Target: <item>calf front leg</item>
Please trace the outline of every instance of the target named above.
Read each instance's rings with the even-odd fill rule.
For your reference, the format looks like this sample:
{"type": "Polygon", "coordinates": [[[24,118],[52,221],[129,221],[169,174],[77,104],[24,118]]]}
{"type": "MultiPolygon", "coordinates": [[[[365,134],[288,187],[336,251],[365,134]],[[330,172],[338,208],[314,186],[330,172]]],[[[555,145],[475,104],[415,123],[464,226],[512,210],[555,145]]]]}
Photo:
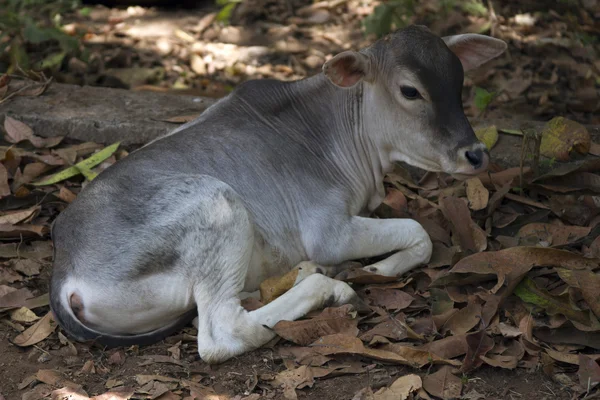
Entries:
{"type": "Polygon", "coordinates": [[[328,233],[324,239],[320,241],[316,249],[313,259],[322,263],[336,264],[348,260],[373,257],[392,252],[396,253],[383,260],[363,268],[366,270],[378,274],[388,276],[398,276],[407,272],[419,265],[429,261],[432,251],[432,243],[427,233],[419,223],[411,219],[376,219],[354,216],[336,227],[336,234],[328,233]]]}

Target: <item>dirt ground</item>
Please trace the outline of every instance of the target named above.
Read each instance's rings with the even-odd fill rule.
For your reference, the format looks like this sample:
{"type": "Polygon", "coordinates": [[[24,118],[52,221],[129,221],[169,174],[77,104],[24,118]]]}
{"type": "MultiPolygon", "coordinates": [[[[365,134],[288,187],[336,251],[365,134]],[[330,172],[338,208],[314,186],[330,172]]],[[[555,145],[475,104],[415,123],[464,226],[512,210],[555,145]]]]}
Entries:
{"type": "MultiPolygon", "coordinates": [[[[93,8],[90,16],[68,15],[68,29],[84,32],[90,54],[86,61],[72,55],[50,74],[59,82],[127,88],[132,90],[221,97],[242,81],[255,78],[298,79],[318,72],[323,62],[337,52],[362,46],[374,40],[361,32],[361,22],[378,3],[354,0],[312,3],[299,0],[280,1],[254,0],[234,11],[229,27],[213,22],[217,10],[213,5],[183,10],[132,7],[125,9],[93,8]]],[[[275,384],[277,376],[295,368],[303,373],[317,374],[323,362],[310,371],[284,354],[293,344],[283,340],[213,367],[198,360],[192,327],[154,346],[110,349],[68,341],[54,330],[32,346],[17,346],[12,342],[35,321],[20,321],[0,307],[0,399],[80,399],[75,391],[51,394],[60,387],[81,387],[87,395],[100,399],[294,399],[285,385],[275,384]]],[[[457,6],[444,18],[433,18],[440,10],[434,1],[424,1],[417,9],[410,22],[424,23],[441,35],[468,31],[490,33],[509,42],[509,53],[467,77],[463,97],[468,117],[546,120],[559,115],[588,125],[600,125],[600,76],[598,11],[587,7],[594,1],[585,1],[571,13],[566,2],[555,2],[548,10],[545,2],[494,1],[486,3],[487,15],[471,14],[457,6]],[[485,108],[478,105],[477,87],[497,94],[485,108]]],[[[598,346],[536,342],[536,350],[529,347],[530,332],[519,323],[519,311],[502,309],[488,328],[506,322],[521,330],[519,358],[499,350],[497,355],[509,357],[512,367],[492,367],[492,360],[471,371],[455,374],[462,385],[460,399],[556,399],[595,398],[599,392],[575,384],[584,369],[579,353],[591,359],[590,374],[596,371],[598,346]]],[[[590,229],[575,239],[571,235],[556,247],[589,257],[598,256],[599,199],[596,185],[591,192],[574,192],[587,209],[576,209],[568,195],[544,192],[539,187],[526,194],[517,191],[515,178],[511,197],[499,207],[501,223],[488,232],[488,252],[512,247],[505,241],[528,222],[590,229]],[[549,212],[554,200],[567,202],[570,215],[549,212]],[[592,210],[582,222],[572,216],[592,210]]],[[[389,386],[404,375],[416,374],[424,379],[439,370],[437,366],[412,367],[356,355],[335,355],[336,367],[320,378],[307,377],[294,381],[291,390],[298,398],[315,400],[407,398],[368,394],[389,386]]],[[[47,226],[66,205],[62,187],[77,194],[83,180],[73,180],[29,204],[31,193],[20,197],[14,192],[3,204],[11,213],[26,206],[42,205],[29,223],[46,228],[39,231],[15,230],[17,236],[3,235],[4,246],[50,239],[47,226]]],[[[0,284],[45,295],[52,266],[48,257],[36,259],[41,268],[33,274],[15,267],[16,257],[3,255],[3,248],[0,284]]],[[[404,282],[416,300],[406,313],[414,328],[431,307],[429,294],[420,282],[431,282],[437,276],[431,267],[413,275],[404,282]]],[[[406,192],[409,214],[414,216],[432,192],[453,187],[441,178],[438,186],[406,192]]],[[[558,296],[565,287],[550,268],[537,270],[536,282],[558,296]]],[[[567,326],[557,316],[540,316],[536,328],[567,326]]],[[[576,310],[589,311],[580,293],[569,288],[576,310]]],[[[517,336],[495,334],[497,348],[506,345],[517,336]]],[[[472,212],[473,220],[485,228],[485,216],[472,212]]],[[[33,309],[38,317],[47,314],[47,305],[33,309]]],[[[4,154],[8,171],[20,169],[11,162],[4,154]]],[[[597,344],[597,332],[590,328],[588,337],[597,344]]],[[[445,384],[442,398],[454,398],[445,384]]],[[[455,228],[446,223],[443,229],[455,235],[455,228]]],[[[127,154],[117,153],[105,167],[127,154]]],[[[414,398],[427,398],[427,392],[421,390],[414,398]]],[[[81,152],[73,160],[88,156],[91,152],[81,152]]],[[[39,49],[39,57],[47,56],[48,49],[39,49]]],[[[467,197],[463,188],[454,196],[467,197]]],[[[45,168],[32,180],[52,169],[45,168]]],[[[360,325],[361,335],[370,328],[360,325]]],[[[527,310],[538,318],[538,310],[527,310]]],[[[447,241],[448,249],[457,243],[447,241]]]]}

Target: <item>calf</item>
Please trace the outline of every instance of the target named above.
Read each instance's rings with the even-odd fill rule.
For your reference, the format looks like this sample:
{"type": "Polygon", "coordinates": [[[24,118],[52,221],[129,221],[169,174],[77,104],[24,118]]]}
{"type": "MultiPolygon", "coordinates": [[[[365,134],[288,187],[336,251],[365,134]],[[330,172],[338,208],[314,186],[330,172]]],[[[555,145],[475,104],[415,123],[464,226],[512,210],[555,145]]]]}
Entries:
{"type": "Polygon", "coordinates": [[[413,26],[389,35],[360,51],[344,51],[326,62],[320,75],[294,82],[263,80],[247,82],[204,112],[198,119],[143,147],[100,174],[56,220],[52,231],[55,247],[54,267],[51,285],[51,308],[58,322],[69,335],[79,340],[93,340],[106,345],[149,344],[165,337],[198,315],[198,353],[206,362],[220,362],[260,346],[274,337],[273,327],[279,320],[294,320],[326,305],[359,304],[358,298],[349,284],[329,278],[336,266],[346,261],[392,253],[388,258],[365,267],[369,272],[396,277],[429,260],[433,246],[425,230],[412,219],[372,219],[365,216],[384,199],[383,177],[398,160],[431,171],[471,176],[485,170],[489,157],[464,115],[461,100],[463,73],[501,54],[507,48],[503,41],[473,33],[439,38],[425,28],[413,26]],[[296,266],[302,270],[293,288],[265,306],[250,313],[240,306],[239,293],[255,290],[265,278],[285,273],[296,266]]]}

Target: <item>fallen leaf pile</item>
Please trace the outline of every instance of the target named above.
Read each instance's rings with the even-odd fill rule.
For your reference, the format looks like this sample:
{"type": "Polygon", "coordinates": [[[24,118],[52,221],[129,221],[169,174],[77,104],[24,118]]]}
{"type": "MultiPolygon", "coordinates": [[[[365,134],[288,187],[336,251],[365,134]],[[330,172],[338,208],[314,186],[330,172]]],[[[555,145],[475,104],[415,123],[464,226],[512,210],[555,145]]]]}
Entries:
{"type": "MultiPolygon", "coordinates": [[[[502,169],[492,164],[490,172],[461,181],[443,174],[428,173],[416,182],[409,172],[399,167],[385,179],[387,197],[374,214],[380,218],[413,218],[422,224],[435,244],[431,262],[399,278],[382,277],[355,267],[340,273],[336,278],[351,283],[370,311],[359,313],[349,305],[317,311],[298,321],[281,321],[273,328],[282,340],[273,348],[280,366],[272,372],[245,377],[246,392],[235,398],[250,400],[280,394],[289,399],[297,399],[299,390],[316,385],[318,380],[349,374],[376,374],[387,365],[404,365],[415,372],[394,378],[389,386],[367,387],[355,394],[355,399],[455,398],[462,395],[464,376],[485,365],[496,368],[532,370],[541,367],[546,374],[578,394],[592,393],[600,382],[600,158],[589,158],[549,168],[534,176],[530,167],[502,169]]],[[[91,143],[67,143],[63,137],[41,138],[22,122],[7,116],[2,127],[7,144],[0,147],[0,237],[0,319],[12,330],[11,343],[36,353],[39,363],[58,355],[65,358],[66,368],[56,369],[41,368],[35,375],[24,377],[18,388],[25,391],[22,399],[90,399],[89,388],[77,383],[82,376],[94,376],[103,383],[102,390],[93,389],[94,398],[179,399],[230,398],[218,396],[209,373],[197,370],[195,336],[192,328],[168,339],[164,354],[143,355],[137,347],[114,350],[98,359],[87,359],[83,365],[68,363],[91,348],[65,338],[48,309],[47,278],[53,253],[48,230],[53,220],[99,172],[128,154],[116,144],[105,147],[91,143]],[[148,368],[148,375],[137,375],[134,382],[113,373],[131,361],[148,368]],[[169,376],[151,372],[162,365],[186,371],[169,376]]],[[[262,298],[243,301],[247,309],[257,309],[288,290],[297,277],[291,274],[263,282],[262,298]]]]}

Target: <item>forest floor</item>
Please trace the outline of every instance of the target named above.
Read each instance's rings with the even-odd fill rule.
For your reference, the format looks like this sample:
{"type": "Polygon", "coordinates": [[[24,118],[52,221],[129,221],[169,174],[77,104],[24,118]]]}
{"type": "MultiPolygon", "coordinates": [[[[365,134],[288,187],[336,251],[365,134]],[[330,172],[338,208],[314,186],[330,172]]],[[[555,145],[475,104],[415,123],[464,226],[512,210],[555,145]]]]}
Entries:
{"type": "MultiPolygon", "coordinates": [[[[481,31],[508,41],[508,53],[466,76],[463,98],[466,114],[473,119],[556,120],[539,132],[504,130],[500,125],[476,132],[492,149],[499,135],[524,135],[523,167],[492,164],[489,174],[460,182],[442,174],[427,174],[417,179],[401,167],[386,178],[387,199],[375,213],[378,218],[411,217],[422,223],[434,241],[434,256],[429,264],[394,281],[356,271],[337,278],[352,283],[371,308],[369,315],[358,315],[347,307],[328,309],[296,322],[278,325],[279,341],[214,367],[201,362],[197,354],[193,326],[160,343],[145,347],[106,349],[94,344],[72,343],[56,326],[46,304],[52,256],[49,227],[56,216],[74,199],[90,177],[127,155],[129,149],[104,148],[103,144],[71,142],[63,138],[38,138],[26,125],[6,117],[0,151],[0,391],[0,399],[228,399],[403,399],[407,398],[522,399],[550,399],[597,398],[600,379],[600,298],[600,147],[585,128],[600,125],[600,29],[595,0],[571,8],[569,3],[493,1],[480,8],[433,0],[420,2],[409,16],[410,22],[427,24],[438,35],[481,31]],[[71,177],[52,175],[91,156],[93,170],[78,169],[71,177]],[[51,175],[55,182],[33,186],[51,175]]],[[[363,33],[361,24],[378,3],[355,0],[336,0],[313,3],[302,0],[246,0],[232,13],[229,26],[215,21],[216,7],[171,10],[137,7],[122,9],[92,7],[90,14],[66,16],[65,29],[83,34],[87,57],[68,57],[48,75],[61,82],[220,98],[244,80],[259,78],[298,79],[318,73],[323,62],[340,51],[361,48],[375,39],[363,33]]],[[[9,97],[15,82],[0,81],[0,98],[9,97]]],[[[42,60],[52,49],[39,47],[32,55],[42,60]]]]}

